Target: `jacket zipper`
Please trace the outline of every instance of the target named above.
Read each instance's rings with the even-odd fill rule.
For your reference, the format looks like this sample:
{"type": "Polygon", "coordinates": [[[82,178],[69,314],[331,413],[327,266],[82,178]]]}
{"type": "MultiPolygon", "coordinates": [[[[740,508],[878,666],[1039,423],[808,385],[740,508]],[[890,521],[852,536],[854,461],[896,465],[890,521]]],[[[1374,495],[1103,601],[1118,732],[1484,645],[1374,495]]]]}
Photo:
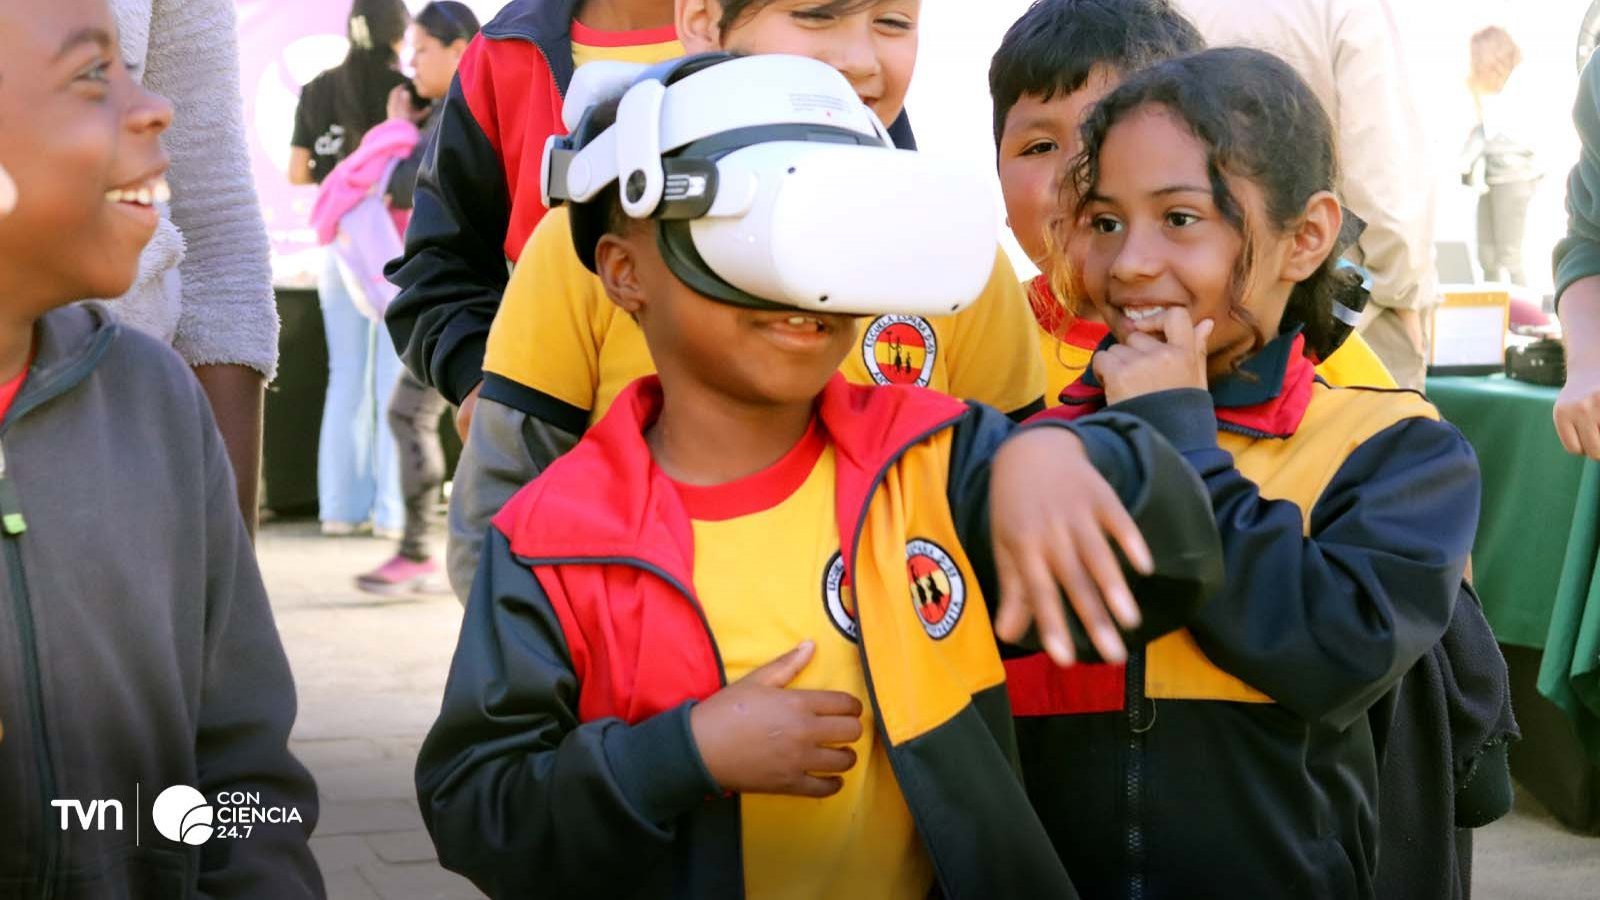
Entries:
{"type": "MultiPolygon", "coordinates": [[[[34,735],[34,750],[41,794],[40,810],[50,809],[57,793],[48,732],[44,713],[36,626],[23,570],[20,538],[27,528],[14,485],[9,475],[3,445],[0,443],[0,525],[8,578],[18,621],[23,653],[22,657],[30,717],[34,735]]],[[[53,886],[59,851],[58,843],[48,825],[42,831],[40,870],[42,874],[39,897],[45,900],[53,896],[53,886]]]]}
{"type": "Polygon", "coordinates": [[[1145,838],[1142,828],[1143,756],[1144,735],[1152,723],[1145,720],[1144,678],[1146,658],[1144,648],[1129,652],[1125,669],[1128,724],[1128,737],[1124,783],[1124,798],[1127,806],[1125,844],[1128,868],[1128,900],[1142,900],[1146,891],[1144,868],[1145,838]]]}

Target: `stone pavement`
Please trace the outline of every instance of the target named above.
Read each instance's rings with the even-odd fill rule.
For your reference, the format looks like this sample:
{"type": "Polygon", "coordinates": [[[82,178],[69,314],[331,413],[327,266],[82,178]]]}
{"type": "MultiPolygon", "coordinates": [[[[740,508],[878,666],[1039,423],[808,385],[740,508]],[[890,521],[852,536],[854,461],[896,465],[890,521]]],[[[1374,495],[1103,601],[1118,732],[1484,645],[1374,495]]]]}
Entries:
{"type": "MultiPolygon", "coordinates": [[[[394,545],[369,538],[322,538],[313,522],[266,525],[257,542],[261,563],[299,690],[300,710],[292,747],[317,778],[322,796],[321,819],[312,842],[333,900],[447,900],[482,897],[468,882],[439,868],[414,797],[412,767],[419,744],[436,713],[460,623],[460,607],[449,594],[384,598],[360,593],[353,588],[353,576],[386,560],[394,545]]],[[[1532,802],[1520,797],[1515,813],[1477,833],[1474,900],[1576,900],[1600,897],[1600,840],[1567,833],[1532,802]]]]}
{"type": "Polygon", "coordinates": [[[452,900],[482,897],[468,882],[440,868],[418,812],[412,774],[418,746],[437,712],[460,622],[461,608],[450,594],[385,598],[354,590],[353,576],[382,562],[395,551],[393,543],[367,538],[323,538],[313,522],[265,526],[258,541],[258,551],[278,623],[296,679],[300,704],[291,747],[318,779],[322,815],[312,842],[333,900],[452,900]]]}

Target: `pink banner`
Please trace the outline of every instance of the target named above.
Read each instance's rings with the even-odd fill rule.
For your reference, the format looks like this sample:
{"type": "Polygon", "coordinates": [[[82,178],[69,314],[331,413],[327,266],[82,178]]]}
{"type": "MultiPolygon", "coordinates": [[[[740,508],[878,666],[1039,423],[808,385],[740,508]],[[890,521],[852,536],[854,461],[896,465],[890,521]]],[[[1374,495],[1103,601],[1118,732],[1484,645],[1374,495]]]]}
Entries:
{"type": "Polygon", "coordinates": [[[294,3],[283,0],[237,0],[245,120],[254,176],[273,249],[274,280],[282,286],[311,286],[321,259],[308,220],[315,193],[314,188],[290,186],[286,175],[296,107],[301,86],[342,59],[346,49],[344,4],[315,0],[294,3]]]}

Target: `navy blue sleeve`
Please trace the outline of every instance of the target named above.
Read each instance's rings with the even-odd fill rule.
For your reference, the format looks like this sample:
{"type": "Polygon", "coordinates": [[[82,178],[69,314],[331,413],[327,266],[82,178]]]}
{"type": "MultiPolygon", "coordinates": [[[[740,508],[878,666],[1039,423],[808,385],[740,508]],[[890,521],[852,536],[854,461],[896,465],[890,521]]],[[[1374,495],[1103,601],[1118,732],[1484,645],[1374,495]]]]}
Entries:
{"type": "MultiPolygon", "coordinates": [[[[1174,448],[1156,430],[1130,415],[1099,413],[1071,422],[1046,420],[1019,429],[998,412],[976,403],[967,419],[955,429],[948,496],[956,527],[992,612],[999,599],[990,522],[989,495],[992,462],[1001,445],[1020,431],[1042,428],[1066,428],[1082,441],[1090,461],[1115,491],[1149,545],[1155,560],[1155,573],[1147,578],[1126,570],[1146,621],[1129,639],[1137,645],[1174,629],[1222,582],[1221,552],[1205,489],[1174,448]]],[[[1098,661],[1100,657],[1069,608],[1069,623],[1080,660],[1098,661]]]]}
{"type": "Polygon", "coordinates": [[[1358,719],[1439,641],[1449,623],[1477,525],[1481,498],[1475,454],[1457,429],[1445,423],[1421,418],[1402,421],[1366,441],[1345,460],[1310,513],[1308,538],[1300,509],[1292,502],[1266,499],[1217,443],[1217,424],[1210,396],[1202,391],[1167,391],[1115,406],[1152,424],[1174,443],[1206,483],[1223,543],[1228,582],[1189,623],[1197,642],[1214,662],[1309,721],[1341,728],[1358,719]]]}
{"type": "Polygon", "coordinates": [[[689,726],[689,703],[631,726],[614,718],[580,724],[577,711],[580,688],[558,618],[532,571],[512,556],[506,537],[492,527],[465,614],[439,717],[423,744],[416,771],[420,810],[445,867],[468,877],[489,896],[632,896],[670,852],[681,818],[718,790],[702,763],[689,726]]]}
{"type": "Polygon", "coordinates": [[[483,380],[482,365],[489,332],[510,275],[504,249],[511,206],[500,157],[473,115],[458,77],[442,107],[434,114],[439,122],[425,150],[413,194],[413,212],[405,237],[405,254],[388,265],[386,275],[400,290],[384,316],[390,335],[409,372],[457,405],[483,380]]]}

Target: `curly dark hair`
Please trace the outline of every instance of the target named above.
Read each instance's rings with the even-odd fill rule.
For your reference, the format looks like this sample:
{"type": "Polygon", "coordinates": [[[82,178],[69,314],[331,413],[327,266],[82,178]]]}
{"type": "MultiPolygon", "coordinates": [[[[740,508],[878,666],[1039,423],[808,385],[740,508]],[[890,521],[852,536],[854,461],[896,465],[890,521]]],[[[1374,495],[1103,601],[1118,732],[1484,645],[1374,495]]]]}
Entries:
{"type": "MultiPolygon", "coordinates": [[[[1252,354],[1271,340],[1241,304],[1252,275],[1255,256],[1245,210],[1229,186],[1228,177],[1247,179],[1261,188],[1266,208],[1265,226],[1278,233],[1288,231],[1302,216],[1308,200],[1321,191],[1335,192],[1339,177],[1336,141],[1329,116],[1305,81],[1286,63],[1271,54],[1251,49],[1223,47],[1164,62],[1132,76],[1093,109],[1082,128],[1083,150],[1072,163],[1062,194],[1076,206],[1070,223],[1078,218],[1100,177],[1100,156],[1110,129],[1140,109],[1153,105],[1166,109],[1207,148],[1207,168],[1213,200],[1224,219],[1244,237],[1244,248],[1234,266],[1230,315],[1256,333],[1252,354]]],[[[1332,310],[1338,299],[1362,290],[1359,274],[1341,267],[1332,251],[1316,272],[1293,288],[1283,319],[1284,327],[1303,326],[1308,353],[1323,359],[1338,342],[1332,310]]]]}

